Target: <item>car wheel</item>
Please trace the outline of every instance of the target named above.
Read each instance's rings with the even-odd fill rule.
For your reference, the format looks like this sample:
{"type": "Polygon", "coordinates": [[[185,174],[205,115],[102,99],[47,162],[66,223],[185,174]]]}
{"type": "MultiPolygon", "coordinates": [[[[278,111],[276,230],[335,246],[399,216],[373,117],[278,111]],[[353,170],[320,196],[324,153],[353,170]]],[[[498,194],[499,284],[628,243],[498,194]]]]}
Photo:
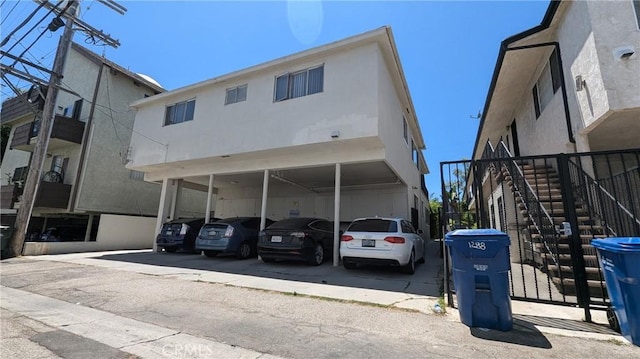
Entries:
{"type": "Polygon", "coordinates": [[[312,257],[309,262],[310,266],[311,265],[317,266],[322,264],[324,260],[324,249],[322,245],[323,244],[317,243],[314,250],[312,257]]]}
{"type": "Polygon", "coordinates": [[[266,263],[272,263],[276,261],[274,258],[264,257],[261,256],[261,260],[266,263]]]}
{"type": "Polygon", "coordinates": [[[606,309],[606,313],[610,328],[615,331],[619,333],[621,333],[621,331],[618,319],[614,309],[610,307],[606,309]]]}
{"type": "Polygon", "coordinates": [[[415,272],[415,252],[416,251],[412,250],[411,255],[409,261],[406,265],[402,267],[402,271],[407,274],[414,274],[415,272]]]}
{"type": "Polygon", "coordinates": [[[164,251],[171,253],[176,253],[177,251],[177,247],[166,247],[165,246],[164,251]]]}
{"type": "Polygon", "coordinates": [[[250,257],[252,253],[252,248],[249,242],[245,241],[240,244],[240,245],[236,254],[237,259],[246,259],[250,257]]]}
{"type": "Polygon", "coordinates": [[[343,265],[345,269],[351,270],[356,268],[357,266],[357,264],[353,262],[347,261],[343,261],[343,265]]]}
{"type": "Polygon", "coordinates": [[[203,251],[205,255],[205,256],[210,258],[215,257],[220,253],[217,251],[209,250],[205,250],[203,251]]]}

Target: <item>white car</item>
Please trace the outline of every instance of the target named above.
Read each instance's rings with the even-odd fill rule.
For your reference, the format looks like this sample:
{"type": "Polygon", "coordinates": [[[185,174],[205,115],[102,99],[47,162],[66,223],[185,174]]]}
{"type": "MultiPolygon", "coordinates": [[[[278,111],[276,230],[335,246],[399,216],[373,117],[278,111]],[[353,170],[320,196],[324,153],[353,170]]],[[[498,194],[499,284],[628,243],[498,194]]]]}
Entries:
{"type": "Polygon", "coordinates": [[[414,274],[416,262],[423,263],[425,259],[424,247],[424,239],[420,236],[421,230],[416,231],[410,222],[401,218],[376,218],[360,218],[353,221],[341,237],[340,254],[343,265],[346,269],[354,269],[358,264],[400,266],[405,273],[414,274]]]}

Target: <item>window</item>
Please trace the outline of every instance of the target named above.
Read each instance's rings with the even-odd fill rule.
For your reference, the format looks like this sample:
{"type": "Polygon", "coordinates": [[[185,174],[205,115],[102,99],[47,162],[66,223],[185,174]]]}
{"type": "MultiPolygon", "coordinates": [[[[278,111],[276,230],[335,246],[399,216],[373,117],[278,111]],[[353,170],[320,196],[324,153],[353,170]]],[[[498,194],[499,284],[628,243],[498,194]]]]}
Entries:
{"type": "Polygon", "coordinates": [[[392,220],[380,219],[363,219],[365,220],[353,221],[346,231],[355,232],[397,232],[397,222],[392,220]]]}
{"type": "Polygon", "coordinates": [[[129,177],[130,179],[142,181],[144,180],[144,172],[132,170],[130,170],[129,177]]]}
{"type": "Polygon", "coordinates": [[[239,102],[245,101],[247,97],[247,84],[243,85],[232,88],[227,89],[226,92],[225,105],[231,104],[239,102]]]}
{"type": "Polygon", "coordinates": [[[554,95],[561,86],[559,58],[558,58],[556,50],[554,49],[537,82],[534,86],[532,92],[536,117],[537,119],[542,112],[551,101],[554,95]]]}
{"type": "Polygon", "coordinates": [[[408,222],[403,220],[402,222],[401,220],[401,225],[402,233],[416,233],[412,225],[408,222]]]}
{"type": "Polygon", "coordinates": [[[412,141],[412,156],[413,162],[417,165],[415,166],[419,166],[419,157],[417,148],[414,141],[412,141]]]}
{"type": "Polygon", "coordinates": [[[408,135],[408,126],[406,120],[406,119],[403,115],[403,136],[407,145],[409,144],[408,135]]]}
{"type": "Polygon", "coordinates": [[[300,71],[293,73],[289,73],[276,77],[275,84],[275,88],[274,101],[277,102],[289,99],[310,95],[316,93],[323,92],[323,85],[324,65],[321,66],[300,71]]]}
{"type": "Polygon", "coordinates": [[[184,102],[177,103],[166,108],[165,121],[164,126],[185,122],[193,120],[194,115],[195,103],[195,99],[184,102]]]}

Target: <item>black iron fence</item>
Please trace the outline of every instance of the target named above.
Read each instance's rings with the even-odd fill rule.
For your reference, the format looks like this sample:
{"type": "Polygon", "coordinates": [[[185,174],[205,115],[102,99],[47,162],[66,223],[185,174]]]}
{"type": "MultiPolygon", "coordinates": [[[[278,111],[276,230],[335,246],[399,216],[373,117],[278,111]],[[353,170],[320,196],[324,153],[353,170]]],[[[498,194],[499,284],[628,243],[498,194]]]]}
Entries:
{"type": "MultiPolygon", "coordinates": [[[[640,149],[620,151],[513,157],[502,142],[494,146],[487,142],[481,160],[441,162],[442,203],[443,211],[441,222],[443,233],[460,228],[495,228],[509,234],[511,241],[509,257],[511,262],[510,281],[510,294],[514,299],[584,307],[586,319],[590,319],[590,309],[609,307],[606,287],[591,240],[595,238],[630,236],[640,236],[640,149]]],[[[446,288],[452,304],[455,288],[450,286],[446,288]]],[[[446,284],[451,284],[447,269],[446,284]]]]}

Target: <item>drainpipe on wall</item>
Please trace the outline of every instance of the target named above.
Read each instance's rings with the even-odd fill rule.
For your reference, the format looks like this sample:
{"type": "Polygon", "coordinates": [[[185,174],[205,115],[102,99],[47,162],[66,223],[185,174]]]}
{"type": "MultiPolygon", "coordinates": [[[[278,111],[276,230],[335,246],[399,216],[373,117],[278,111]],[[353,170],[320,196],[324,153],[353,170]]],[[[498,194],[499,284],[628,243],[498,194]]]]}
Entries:
{"type": "Polygon", "coordinates": [[[104,62],[102,62],[100,66],[99,72],[97,77],[91,104],[89,116],[85,128],[82,141],[82,146],[75,180],[73,186],[70,202],[70,213],[76,210],[76,202],[79,189],[79,182],[82,175],[88,144],[89,135],[93,120],[101,80],[104,67],[104,62]]]}
{"type": "Polygon", "coordinates": [[[570,142],[575,145],[576,141],[573,133],[569,109],[568,102],[567,92],[561,53],[560,46],[559,42],[548,42],[544,43],[513,47],[504,47],[505,53],[509,51],[522,50],[541,47],[553,46],[557,53],[559,72],[561,82],[561,86],[565,116],[566,123],[568,136],[570,142]]]}

